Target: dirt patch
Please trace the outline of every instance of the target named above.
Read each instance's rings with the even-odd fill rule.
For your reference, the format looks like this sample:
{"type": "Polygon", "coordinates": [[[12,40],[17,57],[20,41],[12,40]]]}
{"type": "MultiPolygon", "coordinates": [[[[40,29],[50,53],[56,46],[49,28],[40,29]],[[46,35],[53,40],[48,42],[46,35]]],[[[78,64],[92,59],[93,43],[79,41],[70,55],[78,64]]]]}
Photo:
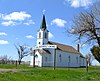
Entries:
{"type": "Polygon", "coordinates": [[[7,71],[17,72],[21,70],[19,69],[4,69],[0,68],[0,72],[9,72],[7,71]]]}

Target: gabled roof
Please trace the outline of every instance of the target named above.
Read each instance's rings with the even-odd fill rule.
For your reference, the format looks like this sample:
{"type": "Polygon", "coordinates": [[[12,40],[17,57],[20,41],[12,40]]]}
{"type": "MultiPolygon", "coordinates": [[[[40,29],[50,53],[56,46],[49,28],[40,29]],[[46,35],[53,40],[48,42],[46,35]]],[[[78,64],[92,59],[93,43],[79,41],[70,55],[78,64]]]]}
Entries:
{"type": "Polygon", "coordinates": [[[57,49],[61,50],[62,51],[68,52],[76,54],[82,54],[76,50],[76,49],[71,46],[66,45],[54,42],[48,41],[48,44],[55,45],[57,45],[57,49]]]}

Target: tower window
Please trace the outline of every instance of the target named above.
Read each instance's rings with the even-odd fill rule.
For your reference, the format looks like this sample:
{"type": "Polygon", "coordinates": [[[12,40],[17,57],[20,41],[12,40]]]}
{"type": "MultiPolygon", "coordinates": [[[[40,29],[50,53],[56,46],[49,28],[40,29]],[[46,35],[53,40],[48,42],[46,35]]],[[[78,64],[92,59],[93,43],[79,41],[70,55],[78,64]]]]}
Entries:
{"type": "Polygon", "coordinates": [[[45,33],[45,38],[47,38],[47,33],[45,33]]]}
{"type": "Polygon", "coordinates": [[[40,42],[39,43],[40,45],[40,42]]]}
{"type": "Polygon", "coordinates": [[[39,38],[41,38],[41,32],[39,32],[39,38]]]}

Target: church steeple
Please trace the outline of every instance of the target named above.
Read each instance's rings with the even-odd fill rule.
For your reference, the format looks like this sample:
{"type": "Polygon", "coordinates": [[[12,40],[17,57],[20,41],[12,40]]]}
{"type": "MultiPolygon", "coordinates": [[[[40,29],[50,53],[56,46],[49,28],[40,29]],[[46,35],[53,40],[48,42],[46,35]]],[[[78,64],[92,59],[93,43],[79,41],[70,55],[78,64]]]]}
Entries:
{"type": "Polygon", "coordinates": [[[45,30],[46,28],[46,24],[45,15],[43,13],[42,23],[41,21],[40,29],[45,30]]]}
{"type": "Polygon", "coordinates": [[[43,15],[42,21],[40,27],[40,28],[37,33],[37,46],[40,45],[44,45],[48,43],[48,34],[49,30],[48,32],[46,25],[45,15],[43,15]]]}

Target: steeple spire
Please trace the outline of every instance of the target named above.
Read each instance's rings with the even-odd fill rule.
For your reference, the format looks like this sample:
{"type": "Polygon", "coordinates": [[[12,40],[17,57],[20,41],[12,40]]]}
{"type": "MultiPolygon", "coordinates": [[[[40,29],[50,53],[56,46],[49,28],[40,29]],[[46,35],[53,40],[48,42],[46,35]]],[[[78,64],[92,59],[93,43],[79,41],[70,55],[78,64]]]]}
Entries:
{"type": "Polygon", "coordinates": [[[45,30],[46,28],[46,24],[45,15],[43,13],[42,23],[41,21],[40,29],[45,30]]]}

